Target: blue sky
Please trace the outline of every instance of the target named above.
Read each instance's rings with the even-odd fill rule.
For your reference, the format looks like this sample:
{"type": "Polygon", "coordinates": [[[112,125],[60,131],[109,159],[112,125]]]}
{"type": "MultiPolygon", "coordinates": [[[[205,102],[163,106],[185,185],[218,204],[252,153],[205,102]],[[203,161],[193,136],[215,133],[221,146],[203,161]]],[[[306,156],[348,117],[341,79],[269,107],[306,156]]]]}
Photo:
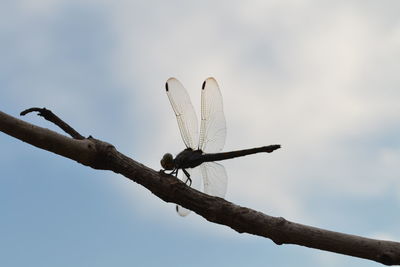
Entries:
{"type": "MultiPolygon", "coordinates": [[[[400,81],[398,73],[400,58],[400,22],[398,1],[318,1],[314,0],[189,2],[181,1],[78,1],[64,0],[6,1],[0,3],[0,103],[2,111],[15,116],[23,109],[35,106],[50,108],[84,135],[91,135],[114,144],[120,151],[154,169],[160,169],[159,160],[165,152],[178,153],[184,146],[171,108],[164,91],[164,83],[171,76],[177,77],[187,88],[196,109],[200,105],[200,85],[206,77],[214,76],[221,86],[228,129],[226,150],[280,143],[284,148],[269,155],[260,155],[224,162],[229,178],[227,199],[232,202],[301,223],[353,234],[399,241],[400,205],[400,81]]],[[[336,266],[343,264],[354,266],[376,266],[373,262],[291,245],[276,246],[270,240],[237,233],[226,227],[209,223],[194,213],[183,219],[175,214],[173,204],[164,203],[145,189],[114,173],[94,170],[0,134],[0,266],[7,266],[229,266],[264,266],[269,264],[275,266],[336,266]]],[[[24,120],[59,131],[54,126],[32,114],[24,120]]]]}

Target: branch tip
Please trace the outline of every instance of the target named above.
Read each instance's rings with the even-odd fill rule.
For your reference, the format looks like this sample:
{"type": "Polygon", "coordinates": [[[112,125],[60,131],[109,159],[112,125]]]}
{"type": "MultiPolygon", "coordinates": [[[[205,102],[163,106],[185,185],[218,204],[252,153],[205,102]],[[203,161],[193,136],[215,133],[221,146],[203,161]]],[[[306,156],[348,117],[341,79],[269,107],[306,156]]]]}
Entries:
{"type": "Polygon", "coordinates": [[[59,127],[73,138],[75,139],[82,140],[86,138],[80,134],[65,122],[57,116],[50,110],[43,108],[32,107],[21,112],[20,115],[23,116],[29,113],[34,112],[38,112],[37,116],[41,116],[45,119],[53,123],[59,127]]]}

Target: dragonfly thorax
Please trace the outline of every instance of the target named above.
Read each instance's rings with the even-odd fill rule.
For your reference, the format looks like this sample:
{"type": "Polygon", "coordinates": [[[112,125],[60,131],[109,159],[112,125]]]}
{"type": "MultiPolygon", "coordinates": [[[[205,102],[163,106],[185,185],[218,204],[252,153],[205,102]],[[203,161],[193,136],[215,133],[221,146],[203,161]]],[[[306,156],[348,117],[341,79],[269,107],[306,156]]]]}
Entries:
{"type": "Polygon", "coordinates": [[[202,157],[203,153],[201,150],[194,150],[190,148],[187,148],[181,152],[175,157],[174,162],[174,168],[179,169],[194,168],[198,166],[202,163],[203,163],[202,157]]]}

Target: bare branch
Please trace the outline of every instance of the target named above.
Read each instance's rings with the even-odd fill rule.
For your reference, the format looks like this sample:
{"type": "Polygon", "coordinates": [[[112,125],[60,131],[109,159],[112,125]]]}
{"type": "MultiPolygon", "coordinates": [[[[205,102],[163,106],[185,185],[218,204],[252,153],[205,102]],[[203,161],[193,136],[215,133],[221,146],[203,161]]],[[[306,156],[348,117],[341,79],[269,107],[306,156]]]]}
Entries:
{"type": "Polygon", "coordinates": [[[187,186],[175,177],[149,168],[120,153],[111,145],[102,141],[92,138],[81,140],[73,139],[17,119],[0,111],[0,131],[35,146],[66,157],[96,169],[112,170],[145,187],[166,202],[173,202],[193,211],[209,221],[228,226],[240,233],[248,233],[269,238],[279,245],[284,244],[294,244],[343,254],[371,260],[388,265],[400,265],[400,243],[373,239],[340,233],[304,225],[288,221],[280,217],[273,217],[254,210],[236,205],[221,198],[209,196],[187,186]]]}
{"type": "Polygon", "coordinates": [[[55,115],[52,111],[45,108],[38,108],[34,107],[25,110],[20,113],[21,117],[31,112],[38,112],[37,116],[41,116],[43,117],[47,120],[54,123],[68,134],[75,139],[81,139],[79,140],[85,139],[85,138],[65,122],[55,115]]]}

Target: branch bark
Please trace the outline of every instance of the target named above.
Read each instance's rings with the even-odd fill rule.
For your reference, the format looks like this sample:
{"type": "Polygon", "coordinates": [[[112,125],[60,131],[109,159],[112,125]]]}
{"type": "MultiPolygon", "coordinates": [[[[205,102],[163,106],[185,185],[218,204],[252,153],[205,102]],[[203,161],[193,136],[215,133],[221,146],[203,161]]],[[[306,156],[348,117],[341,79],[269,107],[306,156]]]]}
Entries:
{"type": "Polygon", "coordinates": [[[162,172],[158,172],[141,164],[119,152],[111,144],[90,137],[85,139],[73,139],[50,130],[30,124],[6,114],[0,111],[0,131],[39,148],[55,153],[96,169],[109,170],[121,174],[127,178],[145,187],[161,199],[167,202],[172,202],[191,210],[208,220],[208,221],[228,226],[240,233],[247,233],[269,238],[278,245],[287,244],[294,244],[371,260],[387,265],[400,265],[400,243],[391,241],[378,240],[326,230],[289,221],[281,217],[273,217],[248,208],[239,206],[224,199],[207,195],[189,187],[175,177],[162,172]]]}

